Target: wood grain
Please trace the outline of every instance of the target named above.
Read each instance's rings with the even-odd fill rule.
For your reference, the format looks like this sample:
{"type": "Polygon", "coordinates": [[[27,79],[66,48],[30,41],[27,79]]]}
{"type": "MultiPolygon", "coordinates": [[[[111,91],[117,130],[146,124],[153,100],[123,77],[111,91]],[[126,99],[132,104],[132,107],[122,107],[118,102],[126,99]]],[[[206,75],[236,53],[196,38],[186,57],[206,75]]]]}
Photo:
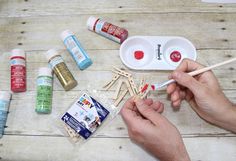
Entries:
{"type": "MultiPolygon", "coordinates": [[[[115,50],[89,50],[90,55],[94,63],[93,65],[84,71],[80,71],[76,65],[72,58],[66,50],[60,52],[65,60],[67,65],[76,79],[78,80],[78,86],[72,90],[85,90],[89,85],[93,85],[96,79],[96,90],[102,90],[103,85],[112,79],[112,72],[111,72],[113,65],[121,68],[125,68],[121,61],[119,57],[119,52],[115,50]],[[109,60],[112,58],[112,61],[109,60]]],[[[39,66],[40,67],[47,66],[47,61],[43,53],[46,51],[38,51],[36,52],[32,51],[27,53],[27,81],[32,83],[27,83],[27,89],[31,91],[36,89],[35,85],[39,66]]],[[[198,61],[203,64],[207,66],[236,57],[236,53],[232,50],[198,50],[198,61]]],[[[214,71],[223,89],[235,89],[236,79],[235,71],[236,69],[235,63],[233,63],[214,70],[214,71]]],[[[130,70],[126,68],[134,77],[136,85],[137,84],[142,77],[148,78],[149,83],[154,83],[163,81],[167,80],[168,75],[171,71],[140,71],[130,70]]],[[[9,62],[9,52],[4,52],[0,57],[0,89],[6,90],[10,89],[9,79],[10,79],[9,71],[10,67],[9,62]]],[[[55,76],[54,79],[54,90],[63,90],[59,82],[55,76]]]]}
{"type": "MultiPolygon", "coordinates": [[[[72,144],[64,137],[50,137],[46,136],[42,137],[32,136],[11,136],[11,135],[3,138],[0,142],[0,156],[2,160],[21,161],[29,161],[33,160],[42,161],[52,161],[50,160],[63,161],[67,160],[74,161],[89,161],[93,160],[112,161],[124,160],[129,161],[155,161],[155,159],[142,149],[134,144],[127,138],[93,138],[81,146],[72,144]],[[13,154],[15,155],[8,155],[13,154]]],[[[190,155],[192,161],[198,161],[204,159],[204,161],[210,161],[214,160],[219,161],[223,160],[232,161],[236,159],[235,153],[236,153],[235,145],[236,143],[236,138],[227,137],[223,138],[202,137],[200,138],[184,138],[184,142],[190,155]]]]}
{"type": "Polygon", "coordinates": [[[167,0],[163,1],[147,0],[133,0],[125,1],[127,0],[113,1],[112,3],[108,0],[100,0],[99,2],[96,0],[85,1],[83,0],[72,0],[69,2],[65,0],[60,0],[60,2],[55,1],[51,1],[49,4],[47,0],[36,1],[38,0],[17,0],[19,1],[11,0],[2,0],[1,3],[0,17],[18,17],[41,16],[47,16],[51,15],[55,16],[62,15],[72,15],[87,14],[116,13],[120,14],[125,13],[133,14],[131,13],[161,13],[165,12],[169,13],[184,12],[194,12],[192,13],[201,12],[213,12],[221,13],[230,12],[235,13],[235,6],[230,4],[212,4],[202,3],[198,0],[167,0]]]}
{"type": "MultiPolygon", "coordinates": [[[[39,0],[0,0],[0,90],[8,91],[10,87],[9,59],[10,51],[14,48],[21,48],[26,51],[27,59],[27,92],[14,94],[11,101],[5,134],[0,141],[0,160],[13,161],[89,161],[93,160],[102,161],[119,161],[123,160],[132,161],[155,161],[153,157],[134,144],[129,140],[126,127],[120,115],[110,122],[106,122],[92,137],[88,142],[80,145],[72,145],[60,128],[59,123],[60,116],[83,91],[96,89],[100,96],[109,100],[106,106],[110,104],[115,90],[114,86],[107,92],[102,88],[105,83],[112,79],[112,67],[124,68],[133,75],[135,83],[139,83],[143,77],[151,83],[166,81],[170,71],[137,71],[125,68],[119,57],[119,49],[120,45],[87,30],[86,25],[87,18],[92,15],[100,17],[128,30],[130,36],[138,35],[163,36],[182,36],[187,38],[196,46],[198,55],[197,61],[206,66],[214,64],[236,57],[236,5],[228,4],[209,4],[203,3],[199,0],[122,0],[118,1],[100,0],[73,0],[69,1],[63,0],[39,0]],[[52,48],[57,48],[60,52],[70,70],[78,81],[78,86],[71,91],[65,92],[55,76],[54,82],[53,99],[53,109],[51,115],[39,115],[34,112],[36,88],[35,83],[39,67],[48,65],[43,53],[52,48]],[[80,71],[64,46],[59,36],[64,29],[69,29],[75,33],[79,40],[94,62],[92,66],[84,71],[80,71]]],[[[219,161],[223,160],[232,161],[236,160],[236,135],[212,125],[199,118],[185,101],[178,112],[171,108],[170,102],[167,98],[166,92],[163,90],[158,92],[152,92],[150,97],[162,101],[165,105],[164,115],[179,129],[191,158],[194,161],[219,161]]],[[[219,69],[213,70],[225,94],[232,102],[236,103],[236,67],[234,62],[219,69]]]]}
{"type": "MultiPolygon", "coordinates": [[[[5,134],[18,135],[62,135],[59,127],[60,123],[60,118],[62,115],[82,92],[80,91],[71,91],[66,93],[66,95],[64,91],[54,91],[53,96],[53,109],[51,115],[38,115],[35,111],[35,92],[31,91],[24,94],[19,94],[13,95],[13,99],[10,106],[10,112],[8,116],[7,125],[8,126],[5,130],[5,134]]],[[[219,136],[230,135],[234,135],[226,131],[214,126],[209,124],[198,117],[195,112],[191,109],[187,103],[182,103],[182,107],[179,111],[173,112],[175,111],[171,108],[170,101],[166,100],[166,95],[163,91],[163,93],[154,93],[150,96],[156,100],[157,98],[165,104],[165,110],[163,114],[165,116],[174,124],[175,124],[183,135],[190,136],[221,135],[219,136]]],[[[112,137],[126,137],[128,136],[125,124],[119,115],[114,120],[99,131],[95,136],[112,137]]],[[[110,103],[106,103],[105,106],[111,105],[112,101],[112,95],[115,91],[100,93],[104,96],[100,99],[104,99],[103,97],[107,96],[106,99],[109,99],[110,103]]],[[[236,101],[236,93],[233,91],[225,91],[226,94],[231,100],[236,101]]],[[[120,106],[122,106],[122,102],[120,106]]]]}
{"type": "MultiPolygon", "coordinates": [[[[235,39],[236,35],[235,28],[236,22],[234,21],[236,18],[236,14],[228,13],[223,14],[219,13],[181,13],[145,14],[138,13],[134,14],[100,14],[96,16],[107,18],[105,19],[119,26],[124,27],[128,30],[130,36],[137,35],[169,36],[173,35],[186,37],[199,49],[235,49],[236,43],[235,39]]],[[[85,15],[57,16],[24,17],[16,18],[15,17],[9,18],[0,18],[0,36],[5,40],[1,42],[0,47],[1,51],[5,52],[13,48],[18,47],[25,49],[26,51],[39,50],[48,50],[51,48],[65,49],[65,48],[59,36],[62,31],[69,29],[74,32],[85,49],[119,49],[119,45],[87,30],[86,25],[86,21],[90,15],[86,14],[85,15]]]]}

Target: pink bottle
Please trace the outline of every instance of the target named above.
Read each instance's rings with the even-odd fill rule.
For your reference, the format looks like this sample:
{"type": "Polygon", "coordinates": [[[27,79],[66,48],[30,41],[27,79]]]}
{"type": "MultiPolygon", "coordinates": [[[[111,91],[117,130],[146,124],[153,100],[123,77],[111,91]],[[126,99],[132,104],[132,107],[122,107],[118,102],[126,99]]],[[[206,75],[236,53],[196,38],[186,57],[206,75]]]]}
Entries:
{"type": "Polygon", "coordinates": [[[13,49],[11,53],[10,61],[11,67],[11,91],[14,92],[25,92],[26,90],[26,65],[25,52],[23,50],[19,49],[13,49]]]}
{"type": "Polygon", "coordinates": [[[98,18],[92,17],[91,15],[87,21],[87,25],[88,29],[97,33],[109,39],[121,44],[126,38],[127,40],[128,35],[128,31],[126,29],[122,28],[121,28],[110,23],[104,21],[98,18]]]}

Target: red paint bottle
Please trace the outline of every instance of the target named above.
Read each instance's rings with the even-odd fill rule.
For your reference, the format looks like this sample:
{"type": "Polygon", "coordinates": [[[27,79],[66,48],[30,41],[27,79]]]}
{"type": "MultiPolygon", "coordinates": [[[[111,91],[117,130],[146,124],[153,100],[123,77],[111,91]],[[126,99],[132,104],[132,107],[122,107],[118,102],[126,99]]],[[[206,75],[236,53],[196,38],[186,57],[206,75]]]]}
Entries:
{"type": "Polygon", "coordinates": [[[11,53],[10,61],[11,69],[11,91],[14,92],[25,92],[26,90],[26,63],[25,52],[23,50],[19,49],[13,49],[11,53]]]}
{"type": "Polygon", "coordinates": [[[87,25],[88,29],[101,35],[109,39],[121,44],[126,38],[127,40],[128,35],[128,31],[125,29],[112,24],[102,20],[98,18],[92,17],[91,15],[87,21],[87,25]]]}

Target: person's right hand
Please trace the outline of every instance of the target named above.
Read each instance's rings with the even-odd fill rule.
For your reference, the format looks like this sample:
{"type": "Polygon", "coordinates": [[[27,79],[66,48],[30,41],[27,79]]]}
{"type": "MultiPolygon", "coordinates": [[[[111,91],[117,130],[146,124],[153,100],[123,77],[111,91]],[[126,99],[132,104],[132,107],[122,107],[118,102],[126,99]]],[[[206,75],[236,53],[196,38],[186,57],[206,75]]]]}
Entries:
{"type": "Polygon", "coordinates": [[[235,125],[228,125],[235,121],[236,115],[236,109],[231,102],[227,99],[222,91],[218,82],[212,71],[210,71],[200,74],[197,76],[193,77],[186,73],[205,67],[198,63],[188,59],[184,59],[174,72],[171,74],[169,78],[175,79],[177,83],[170,84],[167,88],[167,92],[170,96],[172,102],[172,106],[176,108],[180,106],[181,103],[184,99],[189,102],[194,111],[201,117],[207,121],[216,125],[220,126],[224,128],[232,131],[236,131],[235,125]]]}
{"type": "Polygon", "coordinates": [[[138,96],[128,99],[121,110],[121,114],[123,119],[127,126],[129,136],[132,141],[138,144],[148,151],[152,153],[156,157],[162,161],[188,161],[190,160],[182,139],[180,134],[176,127],[165,117],[160,114],[164,110],[164,106],[161,102],[157,101],[153,101],[152,99],[140,99],[138,96]]]}

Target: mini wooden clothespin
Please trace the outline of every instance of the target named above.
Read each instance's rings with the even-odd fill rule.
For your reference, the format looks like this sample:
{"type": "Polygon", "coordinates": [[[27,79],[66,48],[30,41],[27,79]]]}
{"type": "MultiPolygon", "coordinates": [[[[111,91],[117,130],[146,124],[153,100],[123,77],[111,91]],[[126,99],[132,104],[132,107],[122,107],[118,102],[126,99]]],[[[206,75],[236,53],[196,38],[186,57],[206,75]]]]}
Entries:
{"type": "MultiPolygon", "coordinates": [[[[108,90],[120,77],[124,77],[128,80],[120,80],[116,89],[115,93],[113,97],[113,99],[115,99],[114,105],[116,106],[120,105],[119,104],[124,98],[128,91],[131,96],[137,95],[141,92],[138,92],[141,90],[139,86],[139,90],[138,90],[136,86],[133,78],[131,73],[129,73],[121,69],[114,67],[112,68],[115,68],[111,71],[115,74],[110,82],[109,82],[102,88],[105,88],[105,90],[108,90]],[[120,92],[121,90],[122,84],[124,84],[126,85],[126,89],[122,92],[120,92]],[[120,97],[119,95],[120,93],[120,97]]],[[[143,86],[144,82],[144,80],[143,79],[142,84],[140,82],[140,86],[142,86],[143,86]]],[[[144,93],[145,92],[141,93],[144,94],[144,93]]]]}
{"type": "Polygon", "coordinates": [[[149,84],[145,84],[142,88],[140,92],[139,90],[138,96],[143,99],[144,98],[146,97],[151,90],[151,88],[149,84]]]}
{"type": "Polygon", "coordinates": [[[138,93],[141,92],[141,91],[145,84],[145,79],[143,77],[140,81],[138,89],[138,93]]]}
{"type": "Polygon", "coordinates": [[[131,77],[131,74],[125,71],[115,67],[112,68],[116,69],[111,71],[118,74],[119,74],[128,78],[130,75],[131,77]]]}
{"type": "Polygon", "coordinates": [[[125,89],[114,103],[114,106],[116,106],[116,108],[125,96],[128,91],[128,89],[125,89]]]}
{"type": "Polygon", "coordinates": [[[129,81],[127,80],[125,80],[126,85],[129,92],[131,96],[134,96],[136,94],[134,93],[129,81]]]}
{"type": "Polygon", "coordinates": [[[80,135],[77,133],[70,127],[64,123],[63,124],[63,125],[69,136],[74,142],[78,142],[80,138],[80,135]]]}
{"type": "Polygon", "coordinates": [[[112,80],[107,83],[107,84],[102,87],[106,89],[104,90],[106,90],[110,89],[113,84],[120,78],[120,75],[119,74],[115,74],[112,79],[112,80]]]}
{"type": "Polygon", "coordinates": [[[115,93],[113,97],[113,99],[117,99],[121,89],[122,85],[124,82],[124,80],[119,80],[115,93]]]}
{"type": "Polygon", "coordinates": [[[128,80],[130,84],[134,94],[136,95],[138,93],[137,88],[135,84],[132,76],[130,76],[129,75],[128,80]]]}

